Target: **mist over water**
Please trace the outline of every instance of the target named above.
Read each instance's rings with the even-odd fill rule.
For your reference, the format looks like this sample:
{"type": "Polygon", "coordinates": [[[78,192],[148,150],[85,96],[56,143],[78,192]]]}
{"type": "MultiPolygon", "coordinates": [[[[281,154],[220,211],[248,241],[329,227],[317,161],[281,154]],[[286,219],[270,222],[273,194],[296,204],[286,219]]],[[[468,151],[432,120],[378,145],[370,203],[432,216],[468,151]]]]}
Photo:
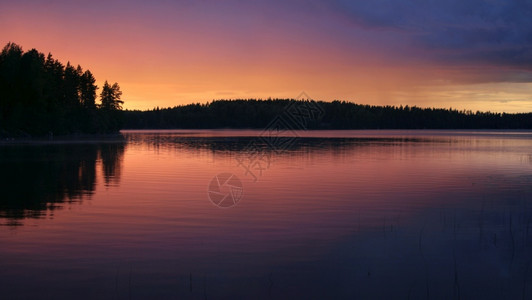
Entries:
{"type": "Polygon", "coordinates": [[[112,141],[32,143],[0,146],[0,284],[2,295],[8,298],[101,298],[105,299],[192,298],[324,299],[328,298],[493,299],[532,298],[532,131],[298,131],[295,139],[279,151],[260,138],[261,130],[166,130],[162,131],[123,131],[123,139],[112,141]],[[240,183],[212,185],[213,179],[225,181],[219,174],[232,174],[240,183]],[[234,199],[237,204],[220,207],[212,192],[234,199]]]}

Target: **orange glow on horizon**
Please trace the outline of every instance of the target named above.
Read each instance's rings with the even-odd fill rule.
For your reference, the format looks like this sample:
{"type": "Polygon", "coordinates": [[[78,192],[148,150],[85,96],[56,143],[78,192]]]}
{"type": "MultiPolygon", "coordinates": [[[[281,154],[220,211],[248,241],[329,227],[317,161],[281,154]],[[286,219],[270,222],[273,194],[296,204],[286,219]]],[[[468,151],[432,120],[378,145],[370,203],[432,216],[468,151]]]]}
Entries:
{"type": "Polygon", "coordinates": [[[347,44],[331,35],[325,30],[309,32],[285,19],[271,26],[258,26],[251,36],[231,31],[245,30],[229,21],[214,25],[204,22],[211,16],[205,13],[196,19],[182,12],[173,20],[139,19],[135,22],[128,18],[138,16],[139,12],[120,13],[115,19],[105,15],[100,22],[90,23],[92,19],[80,13],[79,18],[67,17],[75,25],[65,26],[65,22],[55,11],[43,16],[21,5],[21,7],[9,7],[0,14],[0,32],[3,46],[11,40],[27,50],[34,48],[45,53],[50,52],[63,63],[69,61],[92,71],[100,88],[104,81],[118,82],[123,90],[124,109],[149,109],[222,99],[273,98],[294,98],[303,90],[315,100],[344,100],[362,104],[379,105],[403,105],[503,112],[532,112],[532,82],[495,82],[491,77],[482,78],[483,73],[497,73],[497,68],[488,66],[471,69],[448,66],[427,59],[414,57],[407,59],[391,56],[392,51],[377,43],[362,42],[355,44],[347,44]],[[27,23],[30,18],[33,24],[39,24],[39,31],[27,23]]]}

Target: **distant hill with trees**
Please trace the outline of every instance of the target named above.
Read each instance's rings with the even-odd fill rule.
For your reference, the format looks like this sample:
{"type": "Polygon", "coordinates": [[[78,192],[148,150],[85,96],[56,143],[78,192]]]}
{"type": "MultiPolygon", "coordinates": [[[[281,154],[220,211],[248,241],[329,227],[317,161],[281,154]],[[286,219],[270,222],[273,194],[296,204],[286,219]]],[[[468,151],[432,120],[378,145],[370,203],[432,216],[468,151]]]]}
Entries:
{"type": "MultiPolygon", "coordinates": [[[[461,111],[453,109],[423,108],[406,106],[378,106],[362,105],[344,101],[337,101],[327,102],[320,101],[311,103],[321,109],[321,117],[307,124],[307,129],[532,129],[532,113],[509,114],[504,113],[461,111]]],[[[124,128],[128,129],[217,128],[264,128],[277,117],[282,115],[287,107],[304,103],[293,99],[271,99],[265,100],[244,99],[240,100],[218,100],[203,104],[191,104],[161,109],[157,108],[145,111],[131,110],[124,111],[124,128]]]]}
{"type": "Polygon", "coordinates": [[[123,102],[120,98],[122,94],[117,83],[111,84],[105,82],[100,96],[101,104],[97,104],[97,91],[96,80],[90,70],[83,70],[79,64],[75,67],[69,62],[65,65],[53,58],[51,54],[45,55],[34,49],[24,52],[21,46],[14,43],[8,43],[2,50],[0,54],[0,137],[28,137],[50,135],[83,134],[109,133],[116,132],[122,127],[121,112],[123,102]]]}
{"type": "Polygon", "coordinates": [[[453,109],[424,108],[405,106],[378,106],[362,105],[344,101],[300,101],[292,99],[266,99],[217,100],[203,104],[191,104],[161,109],[157,108],[145,111],[133,110],[122,111],[121,89],[117,83],[111,84],[105,81],[97,104],[97,90],[96,81],[92,73],[78,65],[75,67],[69,62],[65,65],[53,58],[51,54],[45,55],[34,49],[24,52],[18,44],[8,43],[0,52],[0,137],[24,137],[78,134],[101,134],[117,132],[122,129],[265,128],[274,120],[285,114],[287,107],[311,106],[319,110],[319,118],[314,118],[305,124],[305,129],[532,129],[532,113],[509,114],[505,113],[461,111],[453,109]]]}

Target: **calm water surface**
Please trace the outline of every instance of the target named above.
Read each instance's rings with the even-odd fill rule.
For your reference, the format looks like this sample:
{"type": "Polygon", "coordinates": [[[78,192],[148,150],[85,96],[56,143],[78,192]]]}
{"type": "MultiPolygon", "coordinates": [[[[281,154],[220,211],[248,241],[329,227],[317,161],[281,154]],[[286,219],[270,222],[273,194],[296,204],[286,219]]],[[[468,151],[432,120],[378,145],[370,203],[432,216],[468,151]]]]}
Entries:
{"type": "Polygon", "coordinates": [[[39,142],[0,145],[0,298],[5,299],[96,299],[289,299],[293,298],[400,299],[532,299],[532,131],[317,131],[297,132],[298,139],[280,138],[286,145],[277,149],[261,138],[261,131],[231,131],[185,130],[179,131],[124,131],[122,140],[39,142]],[[220,173],[232,174],[241,181],[237,185],[223,186],[213,194],[212,180],[220,173]],[[212,195],[224,195],[237,205],[220,208],[212,195]]]}

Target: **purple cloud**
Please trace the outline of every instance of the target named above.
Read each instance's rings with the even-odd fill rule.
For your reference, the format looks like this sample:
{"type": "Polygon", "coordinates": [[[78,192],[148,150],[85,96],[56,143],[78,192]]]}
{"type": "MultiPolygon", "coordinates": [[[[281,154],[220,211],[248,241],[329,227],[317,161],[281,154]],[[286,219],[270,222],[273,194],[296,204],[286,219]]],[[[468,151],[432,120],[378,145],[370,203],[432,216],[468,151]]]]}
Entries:
{"type": "Polygon", "coordinates": [[[430,52],[433,59],[450,63],[483,64],[516,68],[532,71],[532,2],[524,0],[505,1],[501,0],[475,0],[463,1],[459,0],[439,1],[406,0],[400,1],[389,0],[357,1],[337,0],[332,3],[334,9],[342,16],[354,24],[368,30],[383,31],[392,31],[399,35],[403,35],[406,41],[416,48],[430,52]]]}

